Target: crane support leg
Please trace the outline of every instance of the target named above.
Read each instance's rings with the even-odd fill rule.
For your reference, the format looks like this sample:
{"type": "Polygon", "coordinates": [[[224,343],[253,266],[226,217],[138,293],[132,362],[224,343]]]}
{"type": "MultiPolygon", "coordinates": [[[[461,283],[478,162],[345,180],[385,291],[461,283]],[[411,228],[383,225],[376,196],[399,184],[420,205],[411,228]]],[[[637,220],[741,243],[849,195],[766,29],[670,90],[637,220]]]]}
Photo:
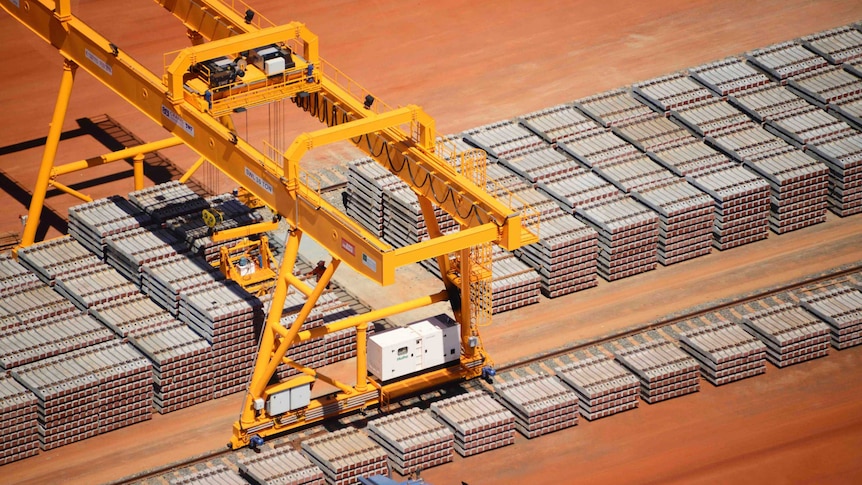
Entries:
{"type": "Polygon", "coordinates": [[[142,190],[144,187],[144,167],[143,163],[145,156],[143,153],[137,153],[133,158],[134,186],[134,191],[142,190]]]}
{"type": "Polygon", "coordinates": [[[72,91],[77,64],[69,60],[65,60],[64,63],[59,92],[53,113],[39,172],[33,192],[26,222],[19,247],[27,247],[34,242],[50,180],[51,173],[56,156],[64,122],[72,91]]]}

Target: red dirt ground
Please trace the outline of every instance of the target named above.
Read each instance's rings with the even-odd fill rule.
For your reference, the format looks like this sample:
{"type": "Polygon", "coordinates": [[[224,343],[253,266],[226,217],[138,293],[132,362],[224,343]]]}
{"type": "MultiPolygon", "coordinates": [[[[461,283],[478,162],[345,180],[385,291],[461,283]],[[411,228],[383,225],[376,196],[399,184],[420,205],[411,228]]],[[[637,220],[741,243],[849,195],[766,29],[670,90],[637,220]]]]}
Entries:
{"type": "MultiPolygon", "coordinates": [[[[439,132],[451,134],[752,49],[862,19],[862,3],[855,1],[673,1],[631,2],[622,0],[553,2],[379,1],[281,2],[270,0],[251,3],[277,23],[300,19],[321,37],[321,55],[393,106],[417,103],[436,118],[439,132]]],[[[438,485],[464,479],[467,483],[690,482],[860,482],[862,351],[856,348],[786,370],[769,369],[768,375],[716,389],[706,384],[699,394],[655,405],[530,441],[427,471],[423,477],[438,485]]],[[[610,284],[497,317],[484,342],[500,364],[640,323],[698,304],[774,285],[843,264],[861,261],[860,216],[840,220],[832,215],[827,224],[610,284]]],[[[0,468],[4,481],[15,483],[100,483],[223,446],[241,403],[232,396],[49,452],[0,468]]],[[[60,62],[56,53],[5,15],[0,13],[0,106],[5,118],[0,136],[1,231],[18,231],[41,155],[38,140],[31,149],[18,144],[45,136],[59,80],[60,62]]],[[[82,18],[153,70],[162,69],[162,53],[186,46],[183,26],[151,2],[72,1],[82,18]]],[[[164,137],[166,133],[80,71],[64,130],[76,129],[75,119],[107,113],[147,141],[164,137]]],[[[106,150],[84,136],[62,143],[58,164],[100,154],[106,150]]],[[[303,162],[310,170],[357,157],[355,152],[338,149],[313,154],[303,162]]],[[[82,187],[95,198],[130,191],[131,181],[82,187]]],[[[62,218],[77,201],[66,195],[51,196],[47,205],[62,218]]],[[[185,148],[163,152],[183,169],[196,158],[185,148]]],[[[298,115],[287,119],[288,129],[305,130],[319,127],[298,115]]],[[[266,136],[263,124],[252,120],[248,132],[252,142],[266,136]]],[[[99,168],[99,177],[131,171],[129,165],[99,168]]],[[[93,177],[90,172],[60,180],[74,186],[93,177]]]]}

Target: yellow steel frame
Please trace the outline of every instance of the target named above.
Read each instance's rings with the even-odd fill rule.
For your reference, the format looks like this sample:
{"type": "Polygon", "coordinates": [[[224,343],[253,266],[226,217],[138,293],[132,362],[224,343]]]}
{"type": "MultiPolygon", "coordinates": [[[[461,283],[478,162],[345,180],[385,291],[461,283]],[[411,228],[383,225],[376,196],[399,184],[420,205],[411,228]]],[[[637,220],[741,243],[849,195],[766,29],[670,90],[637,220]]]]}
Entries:
{"type": "MultiPolygon", "coordinates": [[[[538,241],[537,230],[524,227],[523,215],[497,200],[438,156],[433,119],[418,107],[410,106],[378,114],[379,106],[368,110],[354,93],[323,74],[313,79],[319,91],[295,99],[300,107],[333,109],[328,128],[299,136],[280,160],[270,160],[229,128],[230,123],[202,112],[184,98],[180,72],[202,55],[213,58],[265,44],[292,31],[309,46],[303,54],[314,63],[317,58],[316,37],[299,24],[262,29],[259,23],[246,24],[238,14],[216,0],[155,0],[183,20],[194,40],[206,36],[214,41],[187,49],[176,59],[163,80],[70,13],[70,1],[32,0],[24,1],[0,0],[0,7],[57,49],[66,61],[29,217],[37,225],[51,173],[77,65],[86,71],[198,153],[201,162],[206,159],[285,219],[290,231],[254,371],[239,422],[235,423],[231,446],[246,446],[253,434],[264,436],[451,380],[476,376],[489,360],[482,347],[468,344],[479,332],[469,317],[470,285],[488,275],[482,267],[471,268],[470,247],[494,242],[510,250],[538,241]],[[341,140],[351,140],[412,187],[418,196],[432,239],[398,249],[385,244],[325,201],[318,192],[304,184],[299,171],[299,159],[308,149],[341,140]],[[365,353],[367,326],[371,321],[448,299],[460,291],[463,307],[452,308],[462,327],[462,357],[459,365],[383,386],[367,376],[365,353]],[[445,291],[305,331],[299,330],[338,266],[344,261],[360,274],[385,286],[394,282],[397,267],[436,257],[444,275],[445,291]],[[348,328],[357,328],[356,384],[352,387],[284,358],[291,344],[348,328]],[[255,409],[255,401],[274,391],[266,385],[280,363],[292,365],[306,374],[335,384],[341,392],[312,401],[305,409],[277,417],[255,409]],[[313,289],[294,276],[293,271],[302,235],[310,236],[328,250],[333,260],[313,289]],[[289,329],[280,325],[281,311],[290,285],[308,297],[289,329]],[[443,236],[436,226],[432,202],[451,214],[463,230],[443,236]],[[460,254],[460,268],[453,268],[447,255],[460,254]]],[[[22,240],[22,246],[34,242],[35,224],[22,240]]],[[[279,386],[297,385],[297,380],[279,386]]]]}

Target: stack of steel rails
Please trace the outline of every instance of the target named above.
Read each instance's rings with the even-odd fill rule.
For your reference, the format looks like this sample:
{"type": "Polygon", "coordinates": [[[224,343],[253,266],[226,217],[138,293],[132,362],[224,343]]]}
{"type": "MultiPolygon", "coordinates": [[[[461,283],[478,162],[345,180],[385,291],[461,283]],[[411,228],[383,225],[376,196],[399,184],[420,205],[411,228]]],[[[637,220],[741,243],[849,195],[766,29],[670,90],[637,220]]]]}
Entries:
{"type": "Polygon", "coordinates": [[[213,397],[217,398],[244,389],[248,379],[248,371],[252,368],[256,354],[258,338],[263,326],[263,310],[261,300],[247,292],[238,284],[230,280],[213,282],[191,289],[180,296],[178,319],[186,323],[212,346],[213,397]]]}
{"type": "Polygon", "coordinates": [[[170,181],[165,183],[145,188],[128,194],[128,199],[149,215],[155,224],[161,224],[174,217],[187,214],[201,214],[203,210],[209,207],[205,199],[192,191],[189,187],[176,181],[170,181]]]}
{"type": "Polygon", "coordinates": [[[814,293],[805,294],[801,300],[801,304],[804,308],[820,318],[829,326],[832,346],[840,350],[848,348],[862,343],[862,292],[855,288],[845,285],[838,286],[814,293]]]}
{"type": "Polygon", "coordinates": [[[577,394],[563,384],[556,378],[547,374],[534,374],[495,382],[495,398],[514,414],[516,418],[515,425],[517,430],[527,438],[532,438],[577,425],[579,411],[577,394]]]}
{"type": "Polygon", "coordinates": [[[716,323],[682,332],[680,338],[681,348],[699,362],[703,377],[715,386],[721,385],[765,373],[765,356],[766,348],[764,344],[734,323],[723,320],[716,323]]]}
{"type": "Polygon", "coordinates": [[[106,238],[112,235],[152,224],[152,218],[142,210],[121,196],[112,196],[107,198],[95,200],[91,202],[71,207],[68,212],[69,217],[68,232],[77,241],[101,259],[105,258],[105,251],[106,238]]]}
{"type": "Polygon", "coordinates": [[[224,275],[218,270],[209,265],[203,258],[187,255],[177,255],[163,259],[149,262],[142,265],[141,290],[160,306],[176,317],[179,312],[181,295],[200,287],[224,280],[224,275]]]}
{"type": "Polygon", "coordinates": [[[766,358],[777,367],[784,367],[827,355],[830,342],[830,328],[816,316],[795,304],[762,300],[750,311],[746,311],[739,322],[747,331],[761,340],[767,347],[766,358]]]}
{"type": "Polygon", "coordinates": [[[580,415],[590,421],[638,407],[638,394],[640,386],[638,379],[632,374],[612,359],[602,354],[582,358],[554,369],[556,376],[576,392],[579,400],[580,415]]]}
{"type": "Polygon", "coordinates": [[[0,376],[0,413],[3,417],[4,424],[0,430],[0,466],[38,454],[39,442],[37,436],[37,408],[38,400],[34,394],[3,372],[0,376]]]}
{"type": "Polygon", "coordinates": [[[20,248],[18,252],[18,260],[21,265],[33,273],[41,280],[51,286],[55,285],[57,276],[66,275],[90,269],[104,267],[104,263],[85,247],[69,236],[62,237],[36,243],[27,247],[20,248]]]}
{"type": "Polygon", "coordinates": [[[519,124],[517,120],[505,120],[464,131],[461,135],[465,142],[484,151],[494,159],[512,158],[524,153],[529,152],[548,145],[542,138],[523,126],[519,124]]]}
{"type": "Polygon", "coordinates": [[[255,224],[264,221],[264,215],[258,210],[253,210],[244,204],[232,194],[224,194],[205,198],[208,208],[216,212],[220,218],[214,227],[210,228],[203,219],[201,212],[187,214],[178,216],[167,220],[164,226],[174,232],[194,254],[202,256],[211,264],[218,264],[220,257],[220,247],[232,247],[240,238],[215,243],[210,236],[214,232],[255,224]]]}
{"type": "Polygon", "coordinates": [[[277,448],[265,447],[255,454],[239,456],[238,473],[250,483],[255,484],[309,485],[322,485],[326,483],[323,472],[316,466],[310,462],[308,458],[300,452],[285,446],[277,448]]]}
{"type": "Polygon", "coordinates": [[[351,485],[357,483],[360,476],[365,477],[376,475],[389,475],[389,470],[386,451],[360,430],[353,428],[344,428],[322,435],[302,441],[301,447],[303,451],[324,474],[327,483],[331,485],[351,485]]]}
{"type": "Polygon", "coordinates": [[[410,408],[404,411],[384,416],[368,423],[367,431],[372,439],[383,447],[388,454],[391,467],[403,476],[452,461],[453,457],[454,434],[450,429],[426,413],[416,408],[410,408]]]}
{"type": "Polygon", "coordinates": [[[385,228],[384,221],[384,195],[390,186],[398,186],[404,182],[399,178],[370,158],[366,157],[349,162],[348,165],[346,214],[358,222],[367,230],[379,238],[383,237],[385,228]]]}
{"type": "Polygon", "coordinates": [[[141,267],[147,263],[164,259],[187,252],[186,246],[171,232],[164,229],[139,227],[111,235],[106,237],[105,262],[111,266],[139,287],[142,283],[141,267]]]}
{"type": "Polygon", "coordinates": [[[616,359],[639,378],[641,399],[650,404],[699,391],[700,387],[700,367],[697,361],[685,353],[675,344],[666,340],[654,340],[629,347],[611,349],[616,359]]]}
{"type": "Polygon", "coordinates": [[[150,419],[153,393],[151,364],[131,346],[117,340],[113,340],[47,358],[17,368],[10,372],[16,380],[34,393],[38,399],[37,407],[39,442],[42,449],[47,450],[142,421],[150,419]]]}
{"type": "Polygon", "coordinates": [[[453,430],[455,436],[454,449],[462,456],[470,456],[514,443],[515,423],[515,416],[484,391],[473,391],[431,403],[430,410],[434,416],[453,430]]]}
{"type": "Polygon", "coordinates": [[[249,482],[240,476],[232,467],[225,463],[218,463],[203,469],[184,469],[173,472],[167,476],[167,482],[171,485],[197,485],[205,483],[215,485],[248,485],[249,482]]]}

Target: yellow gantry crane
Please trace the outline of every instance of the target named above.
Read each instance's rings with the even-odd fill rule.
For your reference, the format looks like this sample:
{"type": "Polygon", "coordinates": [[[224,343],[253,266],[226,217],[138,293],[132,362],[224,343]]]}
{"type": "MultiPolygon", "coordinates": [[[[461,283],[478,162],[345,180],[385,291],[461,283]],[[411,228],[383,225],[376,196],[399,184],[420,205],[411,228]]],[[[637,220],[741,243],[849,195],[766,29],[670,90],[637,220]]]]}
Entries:
{"type": "MultiPolygon", "coordinates": [[[[317,37],[298,21],[276,26],[244,4],[240,10],[216,0],[155,0],[185,24],[193,45],[171,54],[163,75],[155,74],[71,13],[71,0],[0,0],[1,8],[57,49],[64,60],[62,79],[21,245],[32,245],[48,185],[58,186],[54,161],[76,71],[81,68],[168,131],[172,136],[122,154],[127,157],[183,143],[201,157],[182,181],[207,160],[282,218],[290,229],[261,343],[240,417],[234,425],[230,446],[236,448],[255,443],[264,437],[453,381],[480,376],[492,362],[481,344],[478,326],[490,319],[491,243],[510,250],[538,241],[538,214],[512,210],[510,201],[501,201],[486,192],[484,151],[458,152],[439,141],[433,119],[417,106],[390,108],[319,57],[317,37]],[[375,237],[331,205],[308,182],[299,162],[305,151],[344,139],[350,141],[406,183],[417,195],[431,239],[397,249],[375,237]],[[370,322],[448,299],[460,327],[461,357],[452,365],[391,382],[383,382],[368,375],[366,356],[366,331],[370,322]],[[339,265],[344,262],[360,274],[382,285],[394,284],[396,268],[436,257],[444,284],[442,291],[307,330],[300,329],[339,265]],[[229,113],[287,99],[328,126],[315,132],[300,134],[280,156],[267,156],[236,134],[229,113]],[[357,351],[355,385],[342,382],[285,357],[291,345],[354,327],[357,351]],[[307,235],[324,247],[333,259],[314,288],[293,275],[301,238],[307,235]],[[289,328],[280,325],[281,313],[290,286],[308,298],[289,328]],[[458,232],[442,235],[433,212],[435,204],[450,214],[461,225],[458,232]],[[272,384],[276,369],[282,362],[302,371],[300,376],[272,384]],[[332,384],[338,391],[312,400],[308,392],[315,379],[332,384]]],[[[136,169],[136,189],[143,180],[136,169]]],[[[104,157],[86,165],[111,161],[104,157]]]]}

